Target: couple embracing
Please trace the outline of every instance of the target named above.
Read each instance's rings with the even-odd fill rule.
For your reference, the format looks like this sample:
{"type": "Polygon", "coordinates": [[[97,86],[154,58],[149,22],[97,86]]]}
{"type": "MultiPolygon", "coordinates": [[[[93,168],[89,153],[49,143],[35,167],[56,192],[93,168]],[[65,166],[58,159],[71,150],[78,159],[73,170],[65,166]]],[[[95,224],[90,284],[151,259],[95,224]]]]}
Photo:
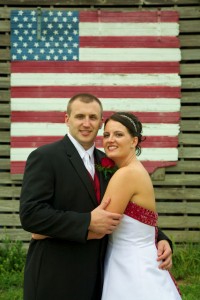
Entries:
{"type": "Polygon", "coordinates": [[[68,127],[68,134],[62,139],[54,143],[42,146],[32,152],[27,160],[22,187],[20,203],[20,216],[22,225],[25,230],[33,233],[28,252],[24,273],[24,300],[161,300],[181,300],[179,292],[169,272],[172,262],[171,258],[172,248],[171,242],[157,226],[157,217],[153,187],[149,175],[137,158],[142,140],[142,124],[132,113],[120,112],[114,114],[105,121],[103,139],[105,153],[95,148],[94,143],[98,131],[102,125],[102,105],[99,99],[90,94],[78,94],[71,98],[68,103],[65,122],[68,127]],[[101,166],[101,162],[106,153],[107,157],[113,160],[117,168],[111,177],[107,166],[101,166]]]}

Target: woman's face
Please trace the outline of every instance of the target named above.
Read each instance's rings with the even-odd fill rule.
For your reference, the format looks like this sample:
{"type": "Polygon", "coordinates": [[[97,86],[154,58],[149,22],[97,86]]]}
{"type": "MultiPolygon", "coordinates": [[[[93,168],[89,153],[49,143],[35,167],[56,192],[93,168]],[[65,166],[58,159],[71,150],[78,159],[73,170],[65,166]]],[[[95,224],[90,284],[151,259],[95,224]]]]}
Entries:
{"type": "Polygon", "coordinates": [[[133,151],[136,145],[136,137],[132,137],[128,131],[126,127],[119,122],[113,120],[109,120],[106,125],[104,129],[103,140],[103,146],[108,157],[114,160],[116,158],[125,158],[131,153],[133,153],[133,151]]]}

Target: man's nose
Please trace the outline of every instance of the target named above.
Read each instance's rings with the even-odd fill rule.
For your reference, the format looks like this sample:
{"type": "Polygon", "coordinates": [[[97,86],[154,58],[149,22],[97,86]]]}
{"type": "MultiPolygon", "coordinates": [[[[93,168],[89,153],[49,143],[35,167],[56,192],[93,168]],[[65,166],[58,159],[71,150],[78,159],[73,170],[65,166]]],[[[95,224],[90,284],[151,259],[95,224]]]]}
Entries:
{"type": "Polygon", "coordinates": [[[89,118],[85,118],[83,121],[83,125],[86,126],[90,126],[90,119],[89,118]]]}

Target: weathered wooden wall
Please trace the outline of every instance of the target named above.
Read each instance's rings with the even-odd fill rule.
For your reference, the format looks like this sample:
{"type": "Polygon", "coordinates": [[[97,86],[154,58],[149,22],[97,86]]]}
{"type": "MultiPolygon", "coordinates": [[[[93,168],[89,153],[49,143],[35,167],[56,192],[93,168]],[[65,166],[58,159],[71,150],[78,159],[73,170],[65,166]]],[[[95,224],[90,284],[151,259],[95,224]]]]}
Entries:
{"type": "Polygon", "coordinates": [[[157,9],[166,10],[177,10],[180,15],[180,31],[181,53],[182,57],[181,66],[182,92],[181,103],[181,132],[179,136],[179,160],[177,166],[165,169],[160,169],[153,174],[152,177],[156,193],[158,211],[160,215],[159,220],[160,227],[176,242],[192,241],[200,243],[200,133],[200,39],[200,0],[173,0],[169,1],[153,0],[133,0],[129,1],[125,0],[72,1],[60,0],[62,1],[36,0],[0,0],[0,240],[6,232],[12,239],[18,239],[28,242],[30,238],[30,234],[21,229],[18,212],[21,181],[15,181],[11,180],[10,171],[10,12],[13,8],[30,9],[40,6],[46,9],[65,9],[70,7],[72,9],[104,9],[117,10],[121,9],[128,10],[153,10],[157,9]]]}

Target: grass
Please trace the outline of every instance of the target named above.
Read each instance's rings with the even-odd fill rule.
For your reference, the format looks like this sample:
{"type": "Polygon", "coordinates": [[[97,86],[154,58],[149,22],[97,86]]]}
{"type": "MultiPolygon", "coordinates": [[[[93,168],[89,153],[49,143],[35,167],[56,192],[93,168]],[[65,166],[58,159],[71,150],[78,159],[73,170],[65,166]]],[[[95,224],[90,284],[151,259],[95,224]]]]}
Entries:
{"type": "MultiPolygon", "coordinates": [[[[21,242],[12,242],[6,238],[0,248],[0,300],[22,300],[23,298],[22,294],[23,276],[23,271],[25,260],[26,253],[21,242]]],[[[173,264],[172,273],[176,280],[178,284],[181,291],[183,300],[200,300],[200,291],[199,287],[200,277],[200,244],[182,244],[184,245],[174,246],[173,264]]]]}

